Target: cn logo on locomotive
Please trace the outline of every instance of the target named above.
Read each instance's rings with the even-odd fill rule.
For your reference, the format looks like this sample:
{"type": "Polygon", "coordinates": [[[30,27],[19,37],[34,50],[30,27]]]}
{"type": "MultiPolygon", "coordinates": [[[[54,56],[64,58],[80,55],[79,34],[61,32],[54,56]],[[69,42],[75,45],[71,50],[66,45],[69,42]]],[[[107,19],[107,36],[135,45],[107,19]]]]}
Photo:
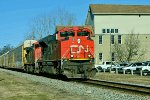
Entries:
{"type": "Polygon", "coordinates": [[[72,45],[70,46],[71,50],[71,53],[81,53],[82,50],[84,50],[84,52],[88,52],[89,50],[88,49],[88,45],[85,46],[87,47],[85,47],[81,45],[72,45]]]}

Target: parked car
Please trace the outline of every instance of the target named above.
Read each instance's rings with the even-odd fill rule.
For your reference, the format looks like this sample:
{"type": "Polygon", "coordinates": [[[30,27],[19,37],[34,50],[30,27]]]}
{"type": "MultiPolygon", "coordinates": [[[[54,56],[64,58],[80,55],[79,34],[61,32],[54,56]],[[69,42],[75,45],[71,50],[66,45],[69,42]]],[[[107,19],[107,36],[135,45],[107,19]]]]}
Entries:
{"type": "Polygon", "coordinates": [[[124,67],[130,64],[128,63],[123,63],[119,64],[120,67],[124,67]]]}
{"type": "Polygon", "coordinates": [[[109,69],[117,65],[113,64],[115,63],[110,61],[106,61],[102,63],[103,64],[98,65],[97,69],[101,70],[102,72],[105,68],[105,71],[109,71],[109,69]]]}
{"type": "Polygon", "coordinates": [[[142,66],[138,66],[136,69],[137,72],[140,72],[142,70],[143,75],[148,75],[146,74],[150,73],[150,62],[145,62],[142,66]]]}
{"type": "Polygon", "coordinates": [[[127,66],[121,69],[126,71],[126,73],[130,73],[132,71],[130,70],[136,71],[136,69],[138,66],[142,66],[144,64],[141,62],[134,62],[136,63],[132,63],[127,66]]]}
{"type": "Polygon", "coordinates": [[[100,65],[96,64],[95,67],[97,71],[98,72],[102,71],[102,69],[100,65]]]}
{"type": "Polygon", "coordinates": [[[114,71],[116,71],[117,68],[118,72],[121,70],[123,70],[121,69],[125,67],[130,64],[126,63],[119,63],[121,64],[116,64],[116,66],[113,66],[112,69],[114,71]]]}

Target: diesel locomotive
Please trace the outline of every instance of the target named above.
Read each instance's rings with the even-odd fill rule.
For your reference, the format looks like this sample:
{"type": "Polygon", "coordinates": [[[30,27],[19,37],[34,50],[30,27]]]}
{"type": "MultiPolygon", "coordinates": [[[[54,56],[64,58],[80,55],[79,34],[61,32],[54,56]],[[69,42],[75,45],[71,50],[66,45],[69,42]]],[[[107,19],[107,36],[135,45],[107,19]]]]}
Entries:
{"type": "Polygon", "coordinates": [[[58,26],[57,25],[55,34],[51,35],[49,35],[37,41],[31,40],[27,41],[31,44],[27,46],[20,46],[23,48],[19,51],[14,51],[18,49],[13,50],[1,56],[0,57],[0,62],[2,67],[2,61],[4,64],[4,58],[7,58],[8,62],[7,66],[8,68],[10,62],[12,62],[12,63],[11,67],[18,68],[21,66],[23,66],[19,68],[23,68],[26,72],[35,73],[46,73],[66,76],[68,78],[87,78],[92,77],[96,74],[96,70],[94,66],[94,42],[91,37],[93,32],[91,28],[92,27],[86,26],[58,26]],[[18,59],[21,58],[20,62],[15,59],[18,59]],[[9,57],[11,57],[11,61],[9,61],[9,57]],[[21,63],[19,66],[17,64],[21,63]]]}

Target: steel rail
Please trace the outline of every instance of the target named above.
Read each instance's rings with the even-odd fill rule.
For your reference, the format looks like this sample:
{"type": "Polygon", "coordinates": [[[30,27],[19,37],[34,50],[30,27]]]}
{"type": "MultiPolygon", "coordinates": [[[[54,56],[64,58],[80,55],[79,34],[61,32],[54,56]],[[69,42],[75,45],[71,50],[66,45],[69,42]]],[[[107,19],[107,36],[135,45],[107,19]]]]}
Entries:
{"type": "Polygon", "coordinates": [[[129,83],[116,82],[103,80],[96,80],[90,79],[86,81],[83,81],[83,83],[93,84],[96,85],[101,86],[105,86],[115,88],[123,89],[137,92],[146,93],[150,94],[150,86],[146,85],[133,84],[129,83]]]}

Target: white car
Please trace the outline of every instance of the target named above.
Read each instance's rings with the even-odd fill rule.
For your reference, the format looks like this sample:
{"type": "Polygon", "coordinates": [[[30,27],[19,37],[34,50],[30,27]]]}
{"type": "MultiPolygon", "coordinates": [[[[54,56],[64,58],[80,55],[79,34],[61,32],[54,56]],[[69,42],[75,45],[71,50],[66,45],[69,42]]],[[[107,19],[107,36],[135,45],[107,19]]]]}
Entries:
{"type": "Polygon", "coordinates": [[[110,68],[116,66],[113,62],[110,61],[106,61],[102,63],[103,64],[98,65],[97,69],[98,67],[101,71],[105,69],[105,71],[109,71],[110,68]]]}
{"type": "Polygon", "coordinates": [[[145,62],[142,66],[138,66],[136,69],[137,73],[138,72],[142,70],[143,74],[145,75],[149,73],[150,71],[150,62],[145,62]]]}
{"type": "Polygon", "coordinates": [[[116,68],[119,72],[123,72],[120,70],[123,70],[121,69],[125,67],[129,64],[127,63],[122,63],[120,64],[116,64],[116,66],[113,66],[112,69],[114,71],[116,71],[116,68]]]}
{"type": "Polygon", "coordinates": [[[102,71],[102,69],[100,65],[95,65],[95,67],[97,71],[98,72],[102,71]]]}
{"type": "Polygon", "coordinates": [[[137,63],[133,63],[129,64],[127,67],[121,68],[126,71],[124,72],[128,72],[126,73],[131,72],[131,70],[136,71],[136,69],[138,66],[142,66],[144,64],[141,62],[135,62],[137,63]]]}

